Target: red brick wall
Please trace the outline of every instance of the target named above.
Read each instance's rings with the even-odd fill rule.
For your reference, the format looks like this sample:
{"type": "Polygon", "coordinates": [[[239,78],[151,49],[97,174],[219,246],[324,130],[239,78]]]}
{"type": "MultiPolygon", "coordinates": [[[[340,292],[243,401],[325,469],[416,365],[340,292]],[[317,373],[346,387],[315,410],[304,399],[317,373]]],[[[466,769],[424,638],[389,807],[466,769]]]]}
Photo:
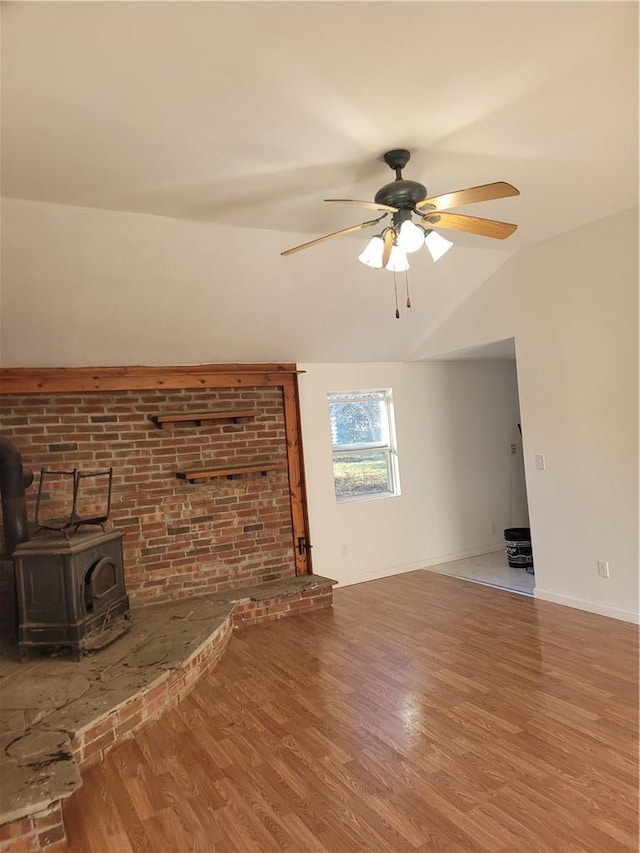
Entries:
{"type": "MultiPolygon", "coordinates": [[[[34,517],[40,468],[93,470],[114,467],[111,517],[107,527],[123,530],[126,589],[134,603],[155,602],[295,575],[281,388],[245,388],[241,389],[166,391],[92,392],[72,394],[0,396],[0,421],[3,435],[14,442],[22,456],[24,466],[35,471],[34,485],[27,491],[30,522],[34,517]],[[176,470],[208,464],[217,466],[249,463],[255,460],[281,461],[286,469],[265,475],[252,474],[233,479],[211,479],[194,485],[176,478],[176,470]],[[155,427],[150,416],[175,411],[191,412],[258,407],[259,416],[239,423],[185,424],[165,430],[155,427]]],[[[11,564],[6,562],[0,577],[0,616],[7,625],[11,588],[11,564]]],[[[59,497],[55,488],[45,489],[40,515],[55,515],[59,497]]]]}
{"type": "Polygon", "coordinates": [[[333,601],[333,591],[330,585],[329,586],[306,590],[267,600],[240,602],[234,610],[234,623],[238,627],[279,620],[285,617],[293,615],[299,615],[321,609],[332,607],[333,601]]]}
{"type": "Polygon", "coordinates": [[[40,812],[10,823],[0,826],[0,853],[38,853],[41,849],[58,850],[66,850],[66,834],[63,819],[62,802],[58,801],[40,812]]]}

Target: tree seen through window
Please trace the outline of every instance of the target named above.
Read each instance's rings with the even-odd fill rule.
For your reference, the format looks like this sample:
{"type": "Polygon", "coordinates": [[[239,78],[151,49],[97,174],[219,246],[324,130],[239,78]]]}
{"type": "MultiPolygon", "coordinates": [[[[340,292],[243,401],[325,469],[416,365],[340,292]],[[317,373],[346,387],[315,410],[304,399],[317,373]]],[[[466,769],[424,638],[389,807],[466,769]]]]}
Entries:
{"type": "Polygon", "coordinates": [[[332,444],[336,447],[375,443],[379,443],[384,440],[382,426],[382,405],[378,400],[364,403],[352,402],[330,404],[330,411],[332,430],[332,444]]]}

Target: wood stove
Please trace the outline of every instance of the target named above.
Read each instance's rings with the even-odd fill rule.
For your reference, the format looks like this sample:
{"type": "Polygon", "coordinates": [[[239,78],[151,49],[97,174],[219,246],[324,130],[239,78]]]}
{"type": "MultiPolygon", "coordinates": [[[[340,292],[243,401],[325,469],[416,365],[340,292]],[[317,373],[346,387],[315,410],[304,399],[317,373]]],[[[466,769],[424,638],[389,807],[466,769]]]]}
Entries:
{"type": "Polygon", "coordinates": [[[19,616],[18,645],[21,660],[25,659],[32,647],[69,646],[75,660],[80,660],[84,652],[102,647],[118,637],[128,629],[129,601],[125,591],[122,549],[122,533],[94,529],[66,534],[41,535],[18,546],[13,555],[16,573],[19,616]]]}

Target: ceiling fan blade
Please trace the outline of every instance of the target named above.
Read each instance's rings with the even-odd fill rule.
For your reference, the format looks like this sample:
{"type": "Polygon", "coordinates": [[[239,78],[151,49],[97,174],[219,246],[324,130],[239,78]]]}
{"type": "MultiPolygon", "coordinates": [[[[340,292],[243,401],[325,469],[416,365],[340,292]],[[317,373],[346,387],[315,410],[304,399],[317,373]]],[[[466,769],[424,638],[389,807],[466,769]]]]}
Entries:
{"type": "Polygon", "coordinates": [[[492,183],[437,196],[425,199],[415,204],[416,210],[447,210],[451,208],[473,203],[515,196],[520,194],[518,189],[505,182],[492,183]]]}
{"type": "Polygon", "coordinates": [[[383,243],[382,268],[386,267],[389,260],[396,235],[393,228],[387,228],[383,235],[383,243]]]}
{"type": "Polygon", "coordinates": [[[380,204],[373,202],[364,201],[349,199],[325,199],[324,202],[337,203],[341,203],[357,205],[368,209],[392,212],[397,212],[398,208],[384,204],[380,204]]]}
{"type": "Polygon", "coordinates": [[[367,221],[323,236],[281,252],[281,256],[286,256],[296,252],[310,247],[328,240],[341,235],[350,233],[375,224],[380,221],[380,218],[368,221],[367,221]]]}
{"type": "Polygon", "coordinates": [[[422,219],[423,224],[437,228],[457,230],[488,237],[499,239],[504,239],[508,237],[517,229],[518,225],[493,220],[446,212],[429,212],[422,219]]]}

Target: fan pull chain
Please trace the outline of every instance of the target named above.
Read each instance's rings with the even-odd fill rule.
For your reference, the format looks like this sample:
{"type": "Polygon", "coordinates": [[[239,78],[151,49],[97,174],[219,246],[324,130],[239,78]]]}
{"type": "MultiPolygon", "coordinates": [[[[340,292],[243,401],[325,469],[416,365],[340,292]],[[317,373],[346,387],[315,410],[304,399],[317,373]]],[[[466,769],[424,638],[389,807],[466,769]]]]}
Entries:
{"type": "Polygon", "coordinates": [[[409,292],[408,271],[405,271],[405,276],[406,298],[406,307],[411,310],[411,302],[409,292]]]}
{"type": "Polygon", "coordinates": [[[398,304],[398,295],[396,275],[395,269],[393,272],[394,281],[395,301],[395,313],[396,319],[400,319],[400,314],[398,304]]]}

